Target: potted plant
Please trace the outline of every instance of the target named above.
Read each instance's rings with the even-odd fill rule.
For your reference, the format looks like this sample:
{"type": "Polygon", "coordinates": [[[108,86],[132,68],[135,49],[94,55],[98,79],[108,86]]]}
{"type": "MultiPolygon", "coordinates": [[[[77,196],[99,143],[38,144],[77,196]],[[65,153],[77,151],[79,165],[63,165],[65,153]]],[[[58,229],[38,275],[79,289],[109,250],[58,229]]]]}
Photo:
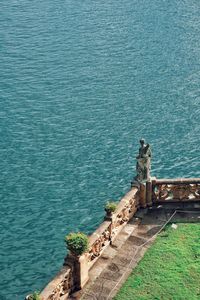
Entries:
{"type": "Polygon", "coordinates": [[[111,217],[113,213],[116,209],[117,207],[117,203],[113,201],[108,201],[105,206],[105,210],[107,215],[107,217],[111,217]]]}
{"type": "Polygon", "coordinates": [[[68,234],[65,238],[65,240],[67,247],[73,255],[78,257],[79,256],[86,252],[87,252],[88,248],[88,236],[83,233],[80,232],[76,233],[72,233],[68,234]]]}

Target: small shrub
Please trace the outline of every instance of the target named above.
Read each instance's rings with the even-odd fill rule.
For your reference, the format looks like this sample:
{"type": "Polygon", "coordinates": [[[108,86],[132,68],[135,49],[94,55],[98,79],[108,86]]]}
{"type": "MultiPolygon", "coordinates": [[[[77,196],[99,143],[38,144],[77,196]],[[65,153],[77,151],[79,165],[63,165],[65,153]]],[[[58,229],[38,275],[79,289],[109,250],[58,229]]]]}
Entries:
{"type": "Polygon", "coordinates": [[[65,241],[68,249],[74,254],[77,256],[81,255],[87,251],[88,249],[88,236],[83,233],[80,232],[76,233],[71,233],[65,237],[65,241]]]}
{"type": "Polygon", "coordinates": [[[27,297],[26,298],[26,299],[31,300],[41,300],[41,297],[40,297],[38,292],[34,292],[34,293],[30,295],[27,297]]]}
{"type": "Polygon", "coordinates": [[[108,201],[105,206],[105,211],[109,213],[113,213],[116,209],[117,205],[117,203],[112,201],[108,201]]]}

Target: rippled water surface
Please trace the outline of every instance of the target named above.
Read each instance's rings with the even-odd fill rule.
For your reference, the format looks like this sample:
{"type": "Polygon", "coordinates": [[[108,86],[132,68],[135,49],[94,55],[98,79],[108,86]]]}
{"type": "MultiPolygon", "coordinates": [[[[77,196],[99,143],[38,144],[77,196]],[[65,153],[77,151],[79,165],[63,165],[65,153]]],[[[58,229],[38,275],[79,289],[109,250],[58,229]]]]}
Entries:
{"type": "Polygon", "coordinates": [[[158,177],[200,177],[199,142],[200,132],[200,2],[196,0],[175,1],[95,0],[65,0],[59,1],[1,0],[0,19],[0,140],[0,199],[1,203],[0,218],[0,300],[21,300],[29,292],[42,289],[61,267],[66,250],[63,240],[66,233],[73,230],[83,230],[88,233],[98,226],[104,214],[103,206],[107,199],[119,199],[129,189],[131,180],[134,174],[135,159],[138,149],[138,140],[143,136],[152,145],[153,151],[152,174],[158,177]]]}

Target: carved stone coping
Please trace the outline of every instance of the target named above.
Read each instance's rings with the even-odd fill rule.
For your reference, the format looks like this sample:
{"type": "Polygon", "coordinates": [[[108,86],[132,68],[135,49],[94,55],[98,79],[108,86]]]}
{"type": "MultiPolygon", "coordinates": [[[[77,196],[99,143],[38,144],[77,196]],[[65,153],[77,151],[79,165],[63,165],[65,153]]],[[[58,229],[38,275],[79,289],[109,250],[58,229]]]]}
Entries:
{"type": "Polygon", "coordinates": [[[57,274],[48,284],[41,293],[40,295],[42,299],[47,300],[55,299],[53,297],[53,295],[56,295],[56,293],[60,293],[63,287],[63,283],[64,283],[66,287],[66,284],[70,287],[69,288],[66,294],[66,290],[65,292],[65,296],[67,296],[70,292],[73,285],[71,275],[70,273],[72,272],[71,268],[68,266],[64,266],[57,274]],[[66,283],[66,280],[68,281],[70,281],[66,283]]]}
{"type": "Polygon", "coordinates": [[[156,179],[152,180],[153,185],[171,184],[200,184],[200,178],[178,178],[176,179],[156,179]]]}

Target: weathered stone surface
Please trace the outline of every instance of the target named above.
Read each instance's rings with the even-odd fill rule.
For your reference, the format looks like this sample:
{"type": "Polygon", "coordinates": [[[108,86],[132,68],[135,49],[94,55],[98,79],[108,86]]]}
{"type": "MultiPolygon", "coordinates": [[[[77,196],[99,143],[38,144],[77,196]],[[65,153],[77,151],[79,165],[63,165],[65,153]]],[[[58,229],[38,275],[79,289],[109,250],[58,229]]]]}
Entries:
{"type": "Polygon", "coordinates": [[[147,240],[142,237],[137,236],[133,235],[131,235],[126,243],[126,245],[131,245],[133,248],[133,244],[135,246],[139,246],[143,245],[146,241],[147,240]]]}
{"type": "Polygon", "coordinates": [[[123,256],[123,253],[119,253],[121,254],[115,256],[115,258],[111,261],[118,266],[120,267],[118,268],[127,267],[128,267],[133,257],[133,256],[132,252],[131,255],[127,255],[127,254],[125,251],[123,256]]]}
{"type": "Polygon", "coordinates": [[[122,276],[125,271],[125,268],[121,268],[123,267],[117,265],[113,263],[112,262],[111,266],[108,267],[104,270],[103,271],[100,275],[98,279],[100,280],[98,281],[102,281],[102,279],[111,280],[112,278],[112,281],[118,281],[122,276]]]}

